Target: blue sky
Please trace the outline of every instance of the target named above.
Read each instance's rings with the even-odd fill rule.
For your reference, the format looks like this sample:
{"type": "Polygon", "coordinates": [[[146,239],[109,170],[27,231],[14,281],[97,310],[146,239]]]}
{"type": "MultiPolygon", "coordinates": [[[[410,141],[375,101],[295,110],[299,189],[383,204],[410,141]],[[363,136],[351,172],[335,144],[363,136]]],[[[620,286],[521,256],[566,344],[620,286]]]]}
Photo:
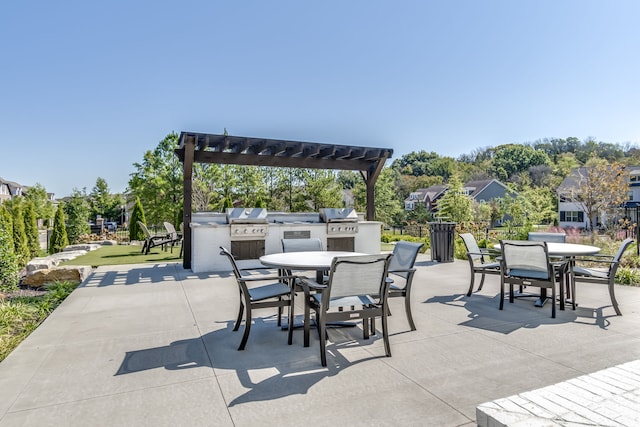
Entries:
{"type": "Polygon", "coordinates": [[[61,198],[76,188],[91,190],[99,176],[105,179],[113,192],[125,191],[134,164],[170,132],[191,131],[238,135],[393,148],[395,157],[421,149],[455,157],[483,147],[557,137],[595,138],[602,142],[640,144],[640,1],[526,0],[377,1],[373,0],[257,1],[41,1],[25,0],[0,2],[0,177],[30,186],[38,182],[61,198]]]}

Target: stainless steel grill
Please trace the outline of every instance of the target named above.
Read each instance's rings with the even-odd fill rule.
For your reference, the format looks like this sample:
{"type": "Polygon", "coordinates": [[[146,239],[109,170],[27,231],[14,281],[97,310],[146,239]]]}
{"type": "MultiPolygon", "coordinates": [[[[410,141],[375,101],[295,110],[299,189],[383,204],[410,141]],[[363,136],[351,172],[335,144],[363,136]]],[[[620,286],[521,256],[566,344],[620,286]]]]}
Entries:
{"type": "Polygon", "coordinates": [[[320,210],[320,217],[321,221],[327,223],[327,236],[349,236],[357,234],[359,230],[357,225],[358,219],[357,212],[352,208],[324,208],[320,210]]]}
{"type": "Polygon", "coordinates": [[[263,208],[228,208],[226,212],[227,216],[227,221],[230,225],[230,235],[232,240],[250,240],[263,239],[268,235],[267,210],[263,208]]]}

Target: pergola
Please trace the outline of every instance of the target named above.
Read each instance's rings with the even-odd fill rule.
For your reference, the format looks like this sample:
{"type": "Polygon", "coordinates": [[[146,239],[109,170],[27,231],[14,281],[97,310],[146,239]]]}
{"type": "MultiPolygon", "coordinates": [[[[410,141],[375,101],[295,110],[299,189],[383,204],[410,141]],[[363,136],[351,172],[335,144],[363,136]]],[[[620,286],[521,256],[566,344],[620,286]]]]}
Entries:
{"type": "Polygon", "coordinates": [[[184,268],[191,268],[191,229],[190,225],[192,217],[192,179],[194,163],[206,163],[301,168],[344,170],[359,170],[366,184],[367,205],[366,214],[367,220],[374,220],[375,183],[386,161],[393,153],[393,149],[341,145],[296,141],[187,132],[181,132],[178,147],[175,151],[183,166],[184,210],[183,222],[184,226],[184,247],[183,264],[184,268]]]}

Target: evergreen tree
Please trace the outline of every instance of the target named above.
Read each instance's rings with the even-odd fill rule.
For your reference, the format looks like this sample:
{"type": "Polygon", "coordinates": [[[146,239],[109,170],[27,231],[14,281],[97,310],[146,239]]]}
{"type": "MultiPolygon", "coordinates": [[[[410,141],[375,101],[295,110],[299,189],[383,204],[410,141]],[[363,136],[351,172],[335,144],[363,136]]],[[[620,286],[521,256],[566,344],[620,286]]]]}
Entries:
{"type": "Polygon", "coordinates": [[[70,243],[78,243],[81,235],[90,234],[90,229],[89,225],[90,208],[87,194],[77,189],[74,189],[67,203],[64,204],[65,216],[67,220],[66,229],[67,238],[70,243]]]}
{"type": "MultiPolygon", "coordinates": [[[[9,231],[7,238],[11,248],[14,248],[14,244],[12,234],[13,236],[13,219],[11,214],[7,208],[7,203],[3,204],[0,204],[0,222],[5,224],[5,228],[9,231]]],[[[12,250],[12,253],[16,254],[12,250]]]]}
{"type": "Polygon", "coordinates": [[[13,199],[10,207],[13,219],[13,236],[14,248],[19,267],[24,267],[30,259],[30,252],[28,247],[23,214],[23,208],[21,200],[17,199],[13,199]]]}
{"type": "Polygon", "coordinates": [[[38,230],[36,216],[34,206],[32,201],[28,200],[25,205],[24,214],[24,224],[27,241],[27,245],[29,249],[30,257],[31,258],[37,257],[40,251],[40,247],[38,230]]]}
{"type": "Polygon", "coordinates": [[[58,207],[54,217],[54,223],[52,233],[50,238],[49,251],[50,254],[61,252],[65,247],[69,245],[69,241],[67,235],[65,224],[64,204],[62,202],[58,207]]]}
{"type": "MultiPolygon", "coordinates": [[[[5,291],[11,291],[16,289],[19,282],[19,268],[17,259],[15,255],[13,244],[11,236],[12,232],[12,226],[8,224],[6,215],[2,214],[0,217],[0,290],[5,291]]],[[[3,208],[4,212],[7,210],[3,208]]]]}
{"type": "Polygon", "coordinates": [[[139,225],[138,220],[146,225],[146,221],[144,211],[139,197],[136,197],[131,216],[129,228],[129,235],[130,241],[138,240],[139,241],[145,239],[145,233],[139,225]]]}

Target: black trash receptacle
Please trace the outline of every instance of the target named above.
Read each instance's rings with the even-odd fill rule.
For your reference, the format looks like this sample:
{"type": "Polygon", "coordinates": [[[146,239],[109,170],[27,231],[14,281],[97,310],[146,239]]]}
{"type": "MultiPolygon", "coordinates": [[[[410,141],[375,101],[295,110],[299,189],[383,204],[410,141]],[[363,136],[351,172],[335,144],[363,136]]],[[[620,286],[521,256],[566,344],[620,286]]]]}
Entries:
{"type": "Polygon", "coordinates": [[[431,250],[431,260],[439,262],[453,262],[454,258],[454,242],[456,222],[429,222],[430,228],[431,250]]]}

